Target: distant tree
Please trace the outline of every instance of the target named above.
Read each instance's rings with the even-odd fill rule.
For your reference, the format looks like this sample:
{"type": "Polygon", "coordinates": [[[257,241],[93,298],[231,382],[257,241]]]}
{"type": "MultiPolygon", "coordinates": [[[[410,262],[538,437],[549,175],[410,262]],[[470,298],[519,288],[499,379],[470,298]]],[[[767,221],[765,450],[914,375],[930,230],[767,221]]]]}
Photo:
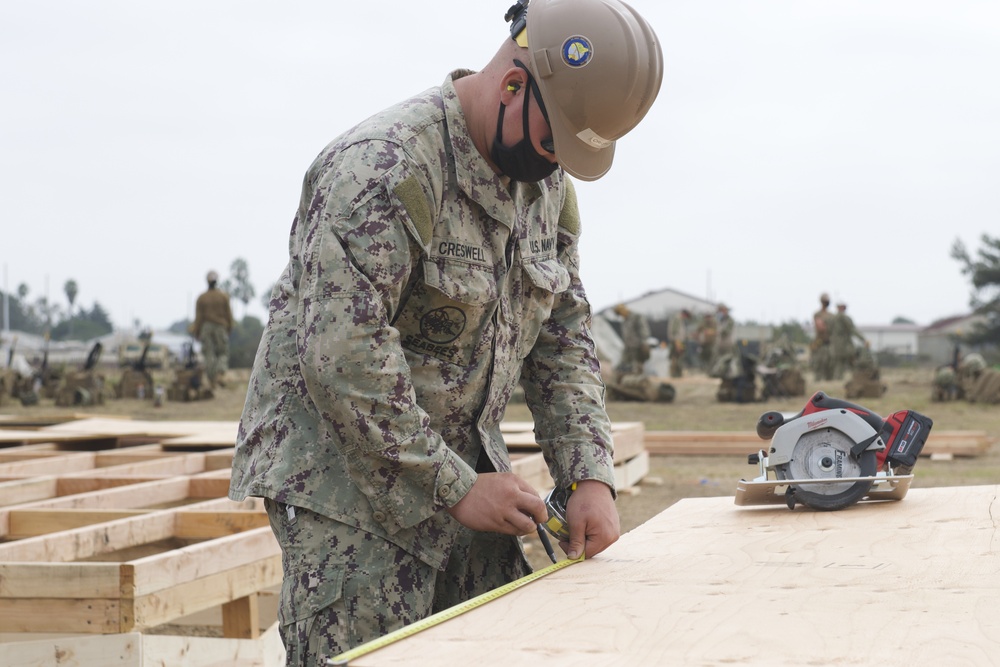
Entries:
{"type": "Polygon", "coordinates": [[[58,305],[54,303],[50,303],[47,298],[43,296],[37,299],[34,307],[41,318],[42,324],[45,329],[51,330],[54,321],[60,314],[60,310],[58,305]]]}
{"type": "Polygon", "coordinates": [[[17,295],[20,300],[23,301],[25,300],[29,292],[29,286],[25,283],[19,283],[17,290],[17,295]]]}
{"type": "Polygon", "coordinates": [[[111,333],[114,329],[109,313],[96,301],[90,311],[82,314],[83,319],[104,329],[106,333],[111,333]]]}
{"type": "Polygon", "coordinates": [[[789,342],[807,344],[810,342],[810,338],[803,327],[798,321],[790,320],[773,328],[772,340],[778,341],[784,335],[789,342]]]}
{"type": "Polygon", "coordinates": [[[73,330],[73,309],[78,292],[78,285],[76,281],[70,278],[64,285],[64,290],[69,306],[69,334],[72,338],[73,330]]]}
{"type": "Polygon", "coordinates": [[[8,300],[9,310],[9,325],[12,330],[41,335],[44,331],[44,322],[40,320],[34,308],[29,304],[25,302],[24,298],[10,295],[8,300]]]}
{"type": "Polygon", "coordinates": [[[181,335],[189,335],[189,330],[188,328],[192,323],[191,319],[186,318],[175,322],[168,327],[169,332],[181,335]]]}
{"type": "Polygon", "coordinates": [[[252,367],[263,332],[263,325],[258,318],[251,316],[245,316],[233,329],[230,339],[229,364],[232,368],[248,368],[252,367]]]}
{"type": "Polygon", "coordinates": [[[69,305],[69,312],[72,313],[76,298],[79,291],[77,282],[72,279],[66,281],[64,288],[64,292],[67,298],[69,305]]]}
{"type": "Polygon", "coordinates": [[[244,304],[244,317],[246,314],[246,310],[250,301],[256,294],[255,290],[249,279],[249,272],[247,262],[241,258],[237,258],[232,263],[230,267],[231,274],[230,278],[225,281],[223,288],[229,293],[232,298],[235,298],[244,304]]]}
{"type": "Polygon", "coordinates": [[[973,288],[969,303],[976,313],[984,316],[985,320],[962,337],[969,345],[986,344],[997,345],[1000,341],[1000,237],[992,237],[984,233],[980,239],[981,245],[974,260],[960,239],[956,239],[951,249],[951,257],[962,264],[962,273],[970,277],[973,288]]]}
{"type": "Polygon", "coordinates": [[[271,285],[271,287],[262,294],[260,303],[263,307],[265,312],[268,313],[270,312],[270,303],[271,295],[274,289],[276,283],[271,285]]]}
{"type": "Polygon", "coordinates": [[[912,320],[902,316],[897,316],[892,320],[891,324],[897,325],[895,324],[912,325],[916,323],[912,320]]]}
{"type": "Polygon", "coordinates": [[[96,302],[90,311],[83,308],[76,314],[60,321],[52,330],[52,339],[57,340],[88,340],[108,334],[114,330],[108,313],[96,302]]]}

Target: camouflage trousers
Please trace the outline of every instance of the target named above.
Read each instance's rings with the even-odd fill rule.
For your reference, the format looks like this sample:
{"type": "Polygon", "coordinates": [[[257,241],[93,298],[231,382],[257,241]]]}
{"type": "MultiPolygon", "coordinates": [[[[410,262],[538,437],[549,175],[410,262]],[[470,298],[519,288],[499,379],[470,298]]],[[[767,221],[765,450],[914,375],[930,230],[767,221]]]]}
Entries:
{"type": "Polygon", "coordinates": [[[824,344],[812,351],[811,358],[811,363],[816,381],[835,380],[839,379],[836,375],[836,364],[831,345],[824,344]]]}
{"type": "Polygon", "coordinates": [[[462,529],[444,570],[439,571],[387,540],[313,512],[264,499],[271,525],[282,551],[283,578],[278,612],[281,637],[286,650],[288,666],[324,665],[326,659],[528,574],[530,570],[517,537],[462,529]]]}
{"type": "Polygon", "coordinates": [[[205,322],[202,327],[200,338],[202,353],[205,360],[205,372],[210,383],[214,383],[219,377],[224,375],[228,369],[229,341],[229,335],[224,326],[211,322],[205,322]]]}

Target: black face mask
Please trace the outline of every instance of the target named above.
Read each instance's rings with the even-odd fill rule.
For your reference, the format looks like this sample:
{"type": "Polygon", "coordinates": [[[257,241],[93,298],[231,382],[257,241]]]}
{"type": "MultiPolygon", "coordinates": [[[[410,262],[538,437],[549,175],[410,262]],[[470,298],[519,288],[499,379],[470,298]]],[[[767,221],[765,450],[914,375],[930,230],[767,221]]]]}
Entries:
{"type": "Polygon", "coordinates": [[[507,147],[502,144],[502,129],[506,105],[501,103],[498,115],[497,129],[491,151],[491,158],[502,173],[515,181],[530,183],[540,181],[552,174],[560,166],[548,160],[537,152],[531,143],[528,120],[530,93],[532,83],[529,73],[528,91],[525,91],[526,98],[523,105],[523,139],[512,147],[507,147]]]}

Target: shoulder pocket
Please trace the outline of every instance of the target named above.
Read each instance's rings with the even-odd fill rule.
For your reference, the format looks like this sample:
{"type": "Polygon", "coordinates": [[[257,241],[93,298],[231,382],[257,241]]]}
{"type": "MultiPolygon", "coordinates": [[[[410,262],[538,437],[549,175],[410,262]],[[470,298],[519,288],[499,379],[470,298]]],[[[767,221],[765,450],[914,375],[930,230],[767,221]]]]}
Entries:
{"type": "Polygon", "coordinates": [[[535,287],[556,294],[566,290],[570,284],[570,277],[568,272],[556,258],[534,261],[526,261],[523,265],[524,270],[531,284],[535,287]]]}

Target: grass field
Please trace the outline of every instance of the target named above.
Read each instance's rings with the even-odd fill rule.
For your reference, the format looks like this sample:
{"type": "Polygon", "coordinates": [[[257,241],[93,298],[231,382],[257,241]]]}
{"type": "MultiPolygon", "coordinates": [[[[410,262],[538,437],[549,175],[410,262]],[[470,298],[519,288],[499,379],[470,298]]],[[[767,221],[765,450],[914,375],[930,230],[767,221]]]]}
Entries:
{"type": "MultiPolygon", "coordinates": [[[[617,402],[607,405],[611,418],[617,422],[642,422],[647,431],[676,430],[711,431],[752,431],[759,416],[766,411],[799,412],[812,392],[822,390],[835,397],[844,397],[842,382],[816,383],[807,378],[807,396],[749,404],[719,403],[715,398],[718,380],[699,375],[671,380],[678,392],[673,404],[617,402]]],[[[638,493],[620,495],[618,505],[624,531],[632,529],[684,497],[733,496],[738,479],[755,477],[758,470],[742,457],[707,456],[653,456],[646,482],[638,486],[638,493]]],[[[930,400],[930,369],[907,369],[882,371],[888,390],[881,398],[853,400],[883,416],[902,409],[913,409],[934,419],[934,429],[984,431],[994,438],[1000,438],[1000,406],[961,402],[935,403],[930,400]]],[[[215,399],[190,403],[167,402],[155,408],[149,400],[126,399],[109,401],[100,406],[55,408],[49,400],[30,408],[8,404],[0,409],[0,415],[40,415],[63,414],[119,415],[148,420],[191,420],[238,421],[244,403],[247,371],[232,371],[229,386],[217,392],[215,399]]],[[[921,458],[915,469],[914,487],[978,485],[1000,483],[1000,445],[995,445],[983,456],[940,461],[921,458]]],[[[507,420],[524,422],[532,417],[524,404],[512,404],[507,411],[507,420]]],[[[170,380],[166,372],[156,382],[170,380]]]]}

